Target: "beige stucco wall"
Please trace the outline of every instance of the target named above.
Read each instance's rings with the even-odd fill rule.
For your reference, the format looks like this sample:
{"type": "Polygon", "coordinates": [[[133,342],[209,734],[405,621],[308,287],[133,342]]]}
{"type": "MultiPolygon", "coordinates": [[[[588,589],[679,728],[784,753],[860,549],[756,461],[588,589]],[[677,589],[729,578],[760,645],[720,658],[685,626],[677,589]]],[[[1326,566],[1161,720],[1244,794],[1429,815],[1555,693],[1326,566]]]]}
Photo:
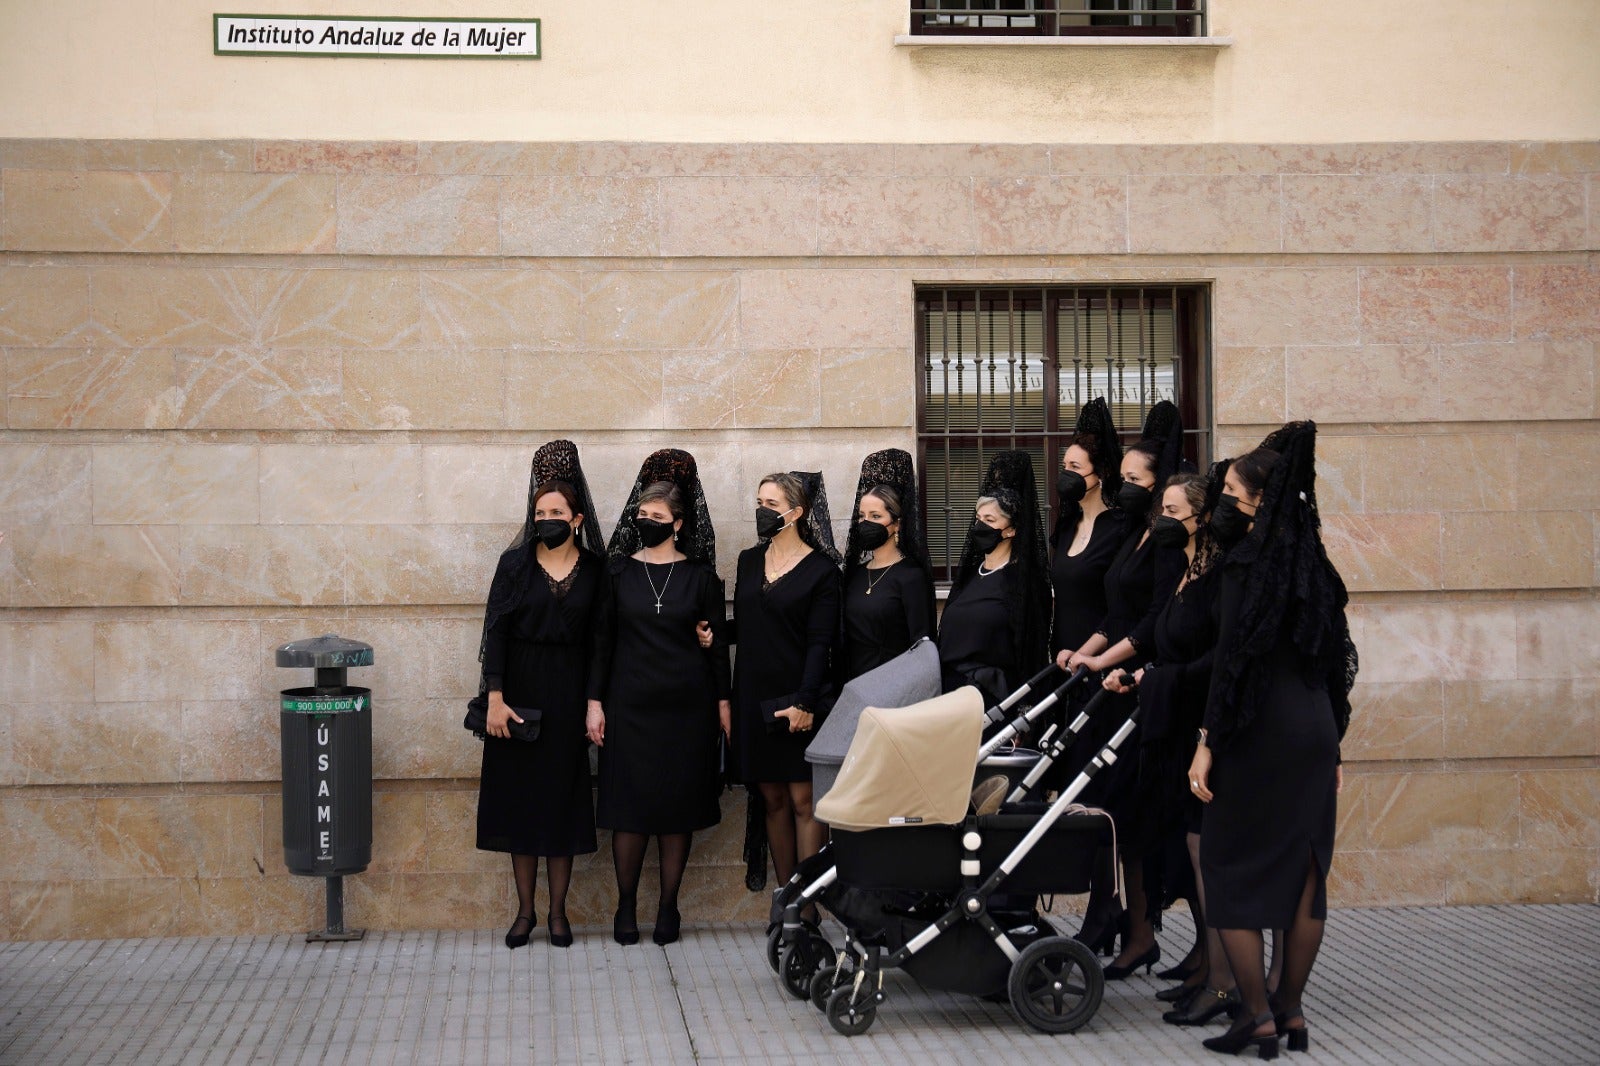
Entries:
{"type": "Polygon", "coordinates": [[[201,0],[60,0],[0,4],[0,136],[144,138],[244,137],[554,141],[1013,142],[1337,142],[1594,138],[1600,129],[1600,5],[1590,0],[1337,0],[1212,0],[1212,34],[1233,37],[1232,46],[1216,49],[1151,47],[897,48],[892,40],[909,25],[905,0],[813,0],[787,8],[738,0],[494,3],[477,0],[339,0],[329,3],[271,0],[245,5],[251,12],[418,16],[541,17],[546,57],[535,62],[237,58],[212,55],[210,15],[229,6],[201,0]]]}

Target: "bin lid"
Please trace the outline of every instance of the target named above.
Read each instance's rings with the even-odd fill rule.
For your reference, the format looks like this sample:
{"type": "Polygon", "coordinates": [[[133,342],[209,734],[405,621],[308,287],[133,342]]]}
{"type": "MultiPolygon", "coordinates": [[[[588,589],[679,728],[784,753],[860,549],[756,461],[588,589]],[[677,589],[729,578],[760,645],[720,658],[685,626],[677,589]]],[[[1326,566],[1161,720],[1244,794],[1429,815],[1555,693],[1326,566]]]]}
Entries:
{"type": "Polygon", "coordinates": [[[321,636],[288,643],[276,648],[276,665],[280,667],[295,667],[320,669],[367,666],[374,665],[373,648],[368,644],[331,634],[321,636]]]}

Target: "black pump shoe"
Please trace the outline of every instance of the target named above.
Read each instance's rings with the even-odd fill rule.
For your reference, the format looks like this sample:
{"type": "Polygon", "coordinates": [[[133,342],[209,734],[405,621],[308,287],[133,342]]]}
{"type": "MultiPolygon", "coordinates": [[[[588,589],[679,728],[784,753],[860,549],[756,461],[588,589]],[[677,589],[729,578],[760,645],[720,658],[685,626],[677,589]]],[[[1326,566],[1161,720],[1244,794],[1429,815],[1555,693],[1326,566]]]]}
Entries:
{"type": "Polygon", "coordinates": [[[658,913],[652,933],[652,940],[655,944],[663,946],[676,942],[680,936],[681,916],[675,907],[672,911],[658,913]]]}
{"type": "Polygon", "coordinates": [[[1160,961],[1161,954],[1160,945],[1157,943],[1126,966],[1112,965],[1104,968],[1104,978],[1108,981],[1117,981],[1125,979],[1136,971],[1142,966],[1148,975],[1153,966],[1160,961]]]}
{"type": "Polygon", "coordinates": [[[1171,967],[1157,973],[1156,976],[1164,980],[1185,981],[1199,973],[1203,962],[1202,958],[1195,957],[1192,966],[1188,958],[1171,967]]]}
{"type": "Polygon", "coordinates": [[[1249,1047],[1255,1047],[1260,1059],[1272,1059],[1278,1056],[1278,1035],[1275,1028],[1268,1034],[1258,1036],[1255,1031],[1262,1026],[1274,1022],[1273,1014],[1269,1011],[1250,1019],[1237,1021],[1227,1032],[1219,1036],[1206,1039],[1202,1042],[1205,1048],[1218,1053],[1235,1055],[1249,1047]]]}
{"type": "Polygon", "coordinates": [[[567,948],[571,946],[574,940],[569,921],[563,916],[552,915],[547,916],[547,922],[549,930],[548,942],[552,947],[567,948]],[[564,932],[556,932],[556,925],[558,921],[564,928],[564,932]]]}
{"type": "Polygon", "coordinates": [[[636,918],[631,913],[627,917],[627,923],[624,922],[624,912],[620,909],[614,914],[613,937],[618,944],[626,946],[637,944],[640,938],[640,934],[636,918]]]}
{"type": "Polygon", "coordinates": [[[526,915],[519,914],[504,939],[507,948],[514,950],[525,945],[529,942],[531,930],[537,926],[537,919],[536,914],[526,915]],[[527,925],[521,933],[516,931],[525,924],[527,925]]]}
{"type": "Polygon", "coordinates": [[[1221,991],[1206,988],[1187,1002],[1163,1014],[1163,1021],[1180,1026],[1194,1026],[1206,1024],[1219,1015],[1232,1011],[1240,1003],[1237,990],[1221,991]]]}

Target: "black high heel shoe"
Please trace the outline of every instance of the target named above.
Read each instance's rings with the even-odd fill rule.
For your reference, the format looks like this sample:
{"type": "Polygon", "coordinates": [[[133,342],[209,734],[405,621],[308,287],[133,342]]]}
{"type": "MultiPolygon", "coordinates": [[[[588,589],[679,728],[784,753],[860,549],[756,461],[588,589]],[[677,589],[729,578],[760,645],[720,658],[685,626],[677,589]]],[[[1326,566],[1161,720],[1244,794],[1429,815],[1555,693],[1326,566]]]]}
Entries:
{"type": "Polygon", "coordinates": [[[640,935],[636,917],[630,913],[627,917],[628,921],[624,923],[624,911],[620,908],[614,913],[613,932],[613,938],[619,945],[628,946],[638,944],[640,935]]]}
{"type": "Polygon", "coordinates": [[[568,948],[572,945],[574,940],[569,921],[564,915],[558,916],[553,914],[546,917],[549,930],[548,943],[553,947],[568,948]],[[565,930],[559,933],[555,930],[557,921],[561,923],[565,930]]]}
{"type": "Polygon", "coordinates": [[[1125,966],[1113,965],[1104,968],[1104,978],[1108,981],[1117,981],[1124,980],[1142,966],[1148,975],[1155,964],[1160,960],[1161,954],[1160,945],[1157,943],[1152,945],[1150,949],[1125,966]]]}
{"type": "Polygon", "coordinates": [[[1197,974],[1201,967],[1203,960],[1196,958],[1191,966],[1187,958],[1178,964],[1157,973],[1157,977],[1164,980],[1186,981],[1197,974]]]}
{"type": "Polygon", "coordinates": [[[506,947],[513,950],[524,946],[529,942],[531,930],[537,926],[537,914],[525,915],[519,914],[504,939],[506,947]],[[520,934],[516,931],[526,923],[526,927],[520,934]]]}
{"type": "Polygon", "coordinates": [[[1115,957],[1116,945],[1119,934],[1126,938],[1127,912],[1124,910],[1116,912],[1116,917],[1092,926],[1087,919],[1074,938],[1089,948],[1091,952],[1108,957],[1115,957]]]}
{"type": "Polygon", "coordinates": [[[659,912],[652,932],[652,940],[655,944],[663,946],[676,942],[680,936],[681,916],[675,907],[669,912],[659,912]]]}
{"type": "Polygon", "coordinates": [[[1206,1024],[1219,1015],[1230,1012],[1240,1003],[1237,990],[1222,991],[1206,988],[1188,1001],[1163,1014],[1163,1022],[1180,1026],[1197,1026],[1206,1024]]]}
{"type": "Polygon", "coordinates": [[[1286,1049],[1291,1052],[1309,1052],[1309,1035],[1301,1011],[1297,1009],[1289,1012],[1274,1013],[1274,1021],[1277,1034],[1286,1038],[1286,1049]],[[1291,1028],[1287,1023],[1298,1019],[1301,1025],[1291,1028]]]}
{"type": "Polygon", "coordinates": [[[1275,1026],[1271,1033],[1257,1036],[1255,1031],[1262,1026],[1274,1022],[1273,1014],[1269,1011],[1250,1019],[1237,1021],[1227,1032],[1219,1036],[1206,1039],[1202,1042],[1205,1048],[1218,1053],[1235,1055],[1249,1047],[1255,1047],[1259,1058],[1272,1059],[1278,1056],[1278,1036],[1275,1026]]]}

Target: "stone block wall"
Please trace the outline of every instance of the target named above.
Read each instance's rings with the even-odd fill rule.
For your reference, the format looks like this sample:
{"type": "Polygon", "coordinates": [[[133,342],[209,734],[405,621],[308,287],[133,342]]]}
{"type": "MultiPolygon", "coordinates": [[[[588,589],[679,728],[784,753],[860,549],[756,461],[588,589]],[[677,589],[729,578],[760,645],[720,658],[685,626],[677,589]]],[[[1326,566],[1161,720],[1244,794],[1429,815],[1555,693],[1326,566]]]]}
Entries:
{"type": "MultiPolygon", "coordinates": [[[[508,863],[472,848],[477,744],[456,725],[475,680],[481,601],[497,554],[520,522],[532,449],[555,435],[578,440],[608,532],[642,456],[660,445],[689,447],[704,472],[725,572],[752,535],[750,492],[768,469],[820,466],[842,513],[864,453],[914,441],[913,287],[919,283],[1170,281],[1210,285],[1212,393],[1220,454],[1238,451],[1290,416],[1317,418],[1327,543],[1355,593],[1354,628],[1363,655],[1332,891],[1346,905],[1600,899],[1600,411],[1597,144],[1203,145],[1199,146],[3,141],[0,149],[0,926],[13,938],[283,931],[318,923],[321,885],[284,873],[279,824],[276,690],[307,680],[272,664],[277,643],[333,631],[374,644],[378,663],[354,678],[375,690],[375,846],[372,870],[347,881],[351,924],[375,927],[497,926],[511,913],[508,863]]],[[[686,916],[759,918],[766,904],[742,890],[742,806],[730,796],[724,825],[696,846],[686,916]]],[[[608,854],[579,864],[574,919],[602,923],[611,910],[608,854]]]]}

